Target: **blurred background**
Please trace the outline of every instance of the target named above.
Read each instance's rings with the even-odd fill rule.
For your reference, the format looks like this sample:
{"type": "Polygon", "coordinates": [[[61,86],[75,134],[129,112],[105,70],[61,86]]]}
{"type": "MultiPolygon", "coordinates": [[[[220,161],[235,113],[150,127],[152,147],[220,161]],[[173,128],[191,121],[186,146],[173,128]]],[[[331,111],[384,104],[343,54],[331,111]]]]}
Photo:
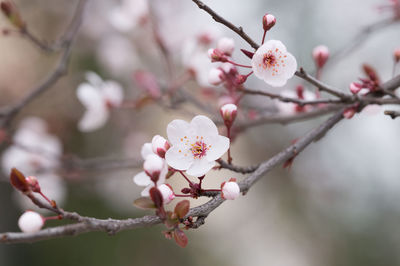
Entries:
{"type": "MultiPolygon", "coordinates": [[[[400,265],[400,168],[400,122],[383,115],[384,107],[371,112],[364,112],[339,124],[321,140],[311,145],[295,159],[291,170],[280,167],[269,173],[243,197],[223,204],[207,218],[205,225],[196,230],[188,231],[189,243],[185,250],[163,237],[163,225],[121,232],[112,237],[99,232],[29,244],[0,245],[0,265],[117,265],[280,265],[284,266],[341,265],[400,265]]],[[[86,133],[78,130],[77,125],[86,108],[76,98],[76,88],[85,81],[85,73],[92,70],[106,80],[115,80],[124,87],[125,99],[134,99],[143,93],[132,78],[137,69],[153,72],[161,85],[169,80],[162,57],[153,41],[151,29],[140,21],[140,14],[135,14],[139,21],[124,21],[117,15],[125,9],[122,1],[96,0],[89,3],[83,24],[73,48],[68,75],[26,107],[11,124],[16,131],[25,117],[41,117],[47,124],[48,134],[58,139],[64,155],[75,155],[82,159],[109,158],[133,162],[126,167],[112,167],[96,168],[101,162],[89,169],[55,170],[53,174],[61,178],[58,188],[59,204],[64,209],[99,218],[116,218],[139,217],[150,212],[140,211],[131,204],[139,196],[141,189],[132,182],[132,177],[141,170],[140,148],[156,134],[166,136],[165,128],[170,121],[177,118],[190,120],[193,114],[203,114],[201,110],[188,106],[182,112],[150,102],[139,109],[126,108],[113,111],[106,125],[98,130],[86,133]]],[[[333,54],[351,45],[351,41],[364,27],[392,16],[391,11],[381,12],[378,7],[392,2],[383,0],[287,0],[283,1],[261,0],[204,0],[208,5],[235,25],[241,25],[254,40],[261,42],[262,32],[261,18],[267,12],[275,15],[278,24],[266,35],[268,39],[280,39],[296,58],[299,65],[310,71],[315,70],[310,51],[316,46],[325,43],[333,54]]],[[[223,36],[235,39],[234,60],[248,65],[249,60],[239,52],[240,48],[251,49],[246,43],[187,0],[150,0],[152,12],[158,24],[158,29],[170,52],[178,73],[183,73],[192,58],[184,52],[191,39],[206,31],[218,38],[223,36]]],[[[47,55],[15,33],[0,37],[0,107],[16,102],[42,80],[56,64],[57,54],[47,55]]],[[[400,45],[400,26],[397,22],[370,35],[358,48],[338,61],[327,66],[321,79],[325,82],[347,91],[349,83],[362,76],[361,65],[366,62],[376,67],[383,81],[392,78],[393,50],[400,45]]],[[[268,159],[324,120],[327,116],[287,125],[268,124],[250,129],[238,137],[232,147],[234,163],[238,165],[252,165],[268,159]]],[[[49,0],[15,0],[31,32],[45,41],[56,40],[66,28],[74,12],[76,1],[49,0]]],[[[3,162],[0,189],[0,232],[18,231],[17,220],[26,208],[7,181],[8,170],[3,162]]],[[[202,79],[186,83],[185,89],[203,102],[209,102],[217,111],[217,100],[198,91],[202,79]]],[[[213,188],[232,177],[244,178],[225,169],[207,176],[206,186],[213,188]]],[[[245,99],[244,105],[273,109],[274,102],[258,97],[245,99]]],[[[276,90],[252,76],[247,86],[257,89],[276,90]]],[[[293,89],[303,81],[293,77],[284,89],[293,89]]],[[[168,181],[176,187],[184,185],[178,175],[168,181]]],[[[6,19],[1,17],[0,28],[12,28],[6,19]]],[[[61,221],[50,221],[47,226],[60,225],[61,221]]],[[[192,201],[193,207],[207,200],[192,201]]],[[[9,147],[3,147],[3,155],[9,147]]]]}

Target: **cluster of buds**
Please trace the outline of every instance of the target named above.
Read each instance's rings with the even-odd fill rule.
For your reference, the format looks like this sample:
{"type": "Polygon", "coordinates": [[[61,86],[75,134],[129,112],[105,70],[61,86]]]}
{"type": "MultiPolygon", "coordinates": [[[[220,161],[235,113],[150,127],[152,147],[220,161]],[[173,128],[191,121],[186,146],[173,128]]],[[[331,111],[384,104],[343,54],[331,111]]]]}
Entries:
{"type": "Polygon", "coordinates": [[[234,40],[230,38],[222,38],[218,41],[216,49],[212,49],[212,48],[208,50],[208,55],[211,60],[211,62],[227,62],[232,55],[235,48],[234,40]]]}
{"type": "Polygon", "coordinates": [[[359,78],[360,82],[352,82],[349,87],[350,91],[354,94],[359,94],[364,95],[370,92],[372,92],[379,91],[381,82],[379,77],[377,73],[374,68],[366,64],[363,65],[363,70],[367,77],[368,78],[359,78]]]}

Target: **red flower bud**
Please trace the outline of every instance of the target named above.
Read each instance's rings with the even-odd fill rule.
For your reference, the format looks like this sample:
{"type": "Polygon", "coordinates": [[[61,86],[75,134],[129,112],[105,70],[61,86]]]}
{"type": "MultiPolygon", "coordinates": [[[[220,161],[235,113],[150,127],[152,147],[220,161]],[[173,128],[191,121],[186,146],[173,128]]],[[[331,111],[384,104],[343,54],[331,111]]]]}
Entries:
{"type": "Polygon", "coordinates": [[[10,181],[13,186],[18,190],[25,193],[30,191],[30,188],[28,183],[24,175],[19,171],[15,168],[12,168],[10,175],[10,181]]]}
{"type": "Polygon", "coordinates": [[[263,17],[262,21],[263,25],[264,31],[268,31],[274,26],[276,22],[276,18],[271,14],[265,14],[263,17]]]}
{"type": "Polygon", "coordinates": [[[328,49],[327,47],[323,45],[319,45],[313,49],[312,55],[315,63],[318,68],[322,68],[324,66],[328,59],[330,54],[328,49]]]}

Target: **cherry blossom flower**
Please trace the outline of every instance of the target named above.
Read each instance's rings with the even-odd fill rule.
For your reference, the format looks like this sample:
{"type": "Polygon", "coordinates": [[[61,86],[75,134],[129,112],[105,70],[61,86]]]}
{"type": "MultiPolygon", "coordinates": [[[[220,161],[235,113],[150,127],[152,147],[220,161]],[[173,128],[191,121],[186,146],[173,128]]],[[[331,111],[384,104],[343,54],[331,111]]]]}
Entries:
{"type": "Polygon", "coordinates": [[[35,212],[31,211],[26,211],[25,213],[21,215],[18,221],[18,225],[21,231],[25,233],[34,233],[40,231],[44,224],[44,220],[42,216],[39,214],[35,212]]]}
{"type": "Polygon", "coordinates": [[[238,185],[235,180],[236,179],[232,179],[228,182],[226,182],[222,183],[221,188],[221,197],[227,200],[233,200],[237,198],[240,194],[240,189],[238,185]]]}
{"type": "Polygon", "coordinates": [[[209,86],[208,78],[209,72],[211,68],[215,67],[210,61],[208,54],[209,49],[215,41],[216,36],[220,35],[213,29],[207,29],[207,30],[192,37],[184,41],[182,49],[182,62],[184,66],[188,69],[193,72],[196,80],[200,85],[205,87],[209,86]]]}
{"type": "Polygon", "coordinates": [[[107,121],[109,117],[110,108],[119,106],[123,100],[123,90],[120,84],[114,81],[103,81],[98,75],[93,72],[88,72],[86,75],[87,82],[80,84],[77,89],[77,96],[81,103],[85,106],[86,110],[83,117],[79,122],[78,127],[81,131],[86,132],[97,130],[103,126],[107,121]]]}
{"type": "Polygon", "coordinates": [[[122,0],[121,5],[117,6],[113,9],[111,11],[108,18],[111,24],[118,30],[122,32],[126,32],[131,30],[137,25],[145,21],[148,15],[149,11],[149,7],[148,0],[122,0]]]}
{"type": "Polygon", "coordinates": [[[274,87],[281,87],[285,85],[288,79],[290,79],[294,74],[297,68],[297,63],[295,58],[291,54],[287,52],[286,47],[280,41],[276,40],[270,40],[261,45],[255,53],[252,59],[252,68],[255,74],[259,79],[263,79],[266,83],[274,87]]]}
{"type": "Polygon", "coordinates": [[[145,143],[141,150],[141,157],[145,160],[143,165],[144,171],[141,172],[135,175],[133,178],[134,183],[139,186],[144,186],[146,187],[141,193],[142,196],[149,196],[149,190],[154,186],[154,182],[151,178],[157,175],[158,179],[156,182],[157,186],[164,184],[166,176],[168,172],[168,166],[164,159],[160,157],[153,152],[153,147],[152,143],[145,143]]]}
{"type": "Polygon", "coordinates": [[[170,144],[172,145],[167,152],[165,157],[168,164],[175,169],[188,172],[187,174],[198,177],[205,175],[215,164],[215,160],[219,159],[229,148],[229,139],[218,134],[218,130],[215,124],[207,116],[198,115],[193,118],[190,123],[182,120],[174,120],[167,125],[167,133],[170,144]]]}

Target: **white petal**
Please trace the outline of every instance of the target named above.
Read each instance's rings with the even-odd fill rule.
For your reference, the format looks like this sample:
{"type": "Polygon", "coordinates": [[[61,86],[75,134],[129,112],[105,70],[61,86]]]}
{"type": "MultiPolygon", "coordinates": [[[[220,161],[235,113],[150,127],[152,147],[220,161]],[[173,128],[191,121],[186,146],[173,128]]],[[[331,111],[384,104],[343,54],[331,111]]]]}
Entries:
{"type": "Polygon", "coordinates": [[[87,109],[92,108],[94,108],[100,105],[104,105],[104,101],[101,94],[100,90],[95,87],[94,87],[88,83],[83,83],[78,86],[77,91],[77,96],[79,100],[87,109]]]}
{"type": "Polygon", "coordinates": [[[148,197],[150,196],[149,192],[152,187],[154,187],[154,184],[152,184],[148,185],[141,193],[141,196],[144,197],[148,197]]]}
{"type": "Polygon", "coordinates": [[[96,73],[92,71],[89,71],[85,73],[85,77],[88,82],[94,87],[98,88],[102,86],[103,82],[102,78],[96,73]]]}
{"type": "Polygon", "coordinates": [[[229,148],[230,144],[230,142],[228,138],[223,136],[217,136],[211,139],[209,145],[211,145],[210,149],[207,152],[206,157],[208,161],[214,161],[218,159],[224,154],[226,153],[229,148]]]}
{"type": "Polygon", "coordinates": [[[209,137],[213,137],[218,135],[218,130],[216,126],[212,120],[205,116],[199,115],[194,117],[190,123],[196,135],[200,137],[201,136],[208,140],[209,137]]]}
{"type": "Polygon", "coordinates": [[[287,78],[291,78],[293,76],[297,69],[297,62],[295,58],[292,54],[288,53],[286,53],[286,59],[285,63],[286,65],[284,70],[284,74],[285,72],[287,78]]]}
{"type": "Polygon", "coordinates": [[[155,154],[154,153],[152,149],[152,143],[145,143],[142,147],[141,151],[141,155],[144,160],[146,160],[147,156],[151,154],[155,154]]]}
{"type": "Polygon", "coordinates": [[[193,163],[186,172],[188,174],[192,176],[199,177],[204,175],[215,166],[215,161],[208,161],[205,157],[200,159],[195,159],[193,163]]]}
{"type": "Polygon", "coordinates": [[[179,145],[183,141],[188,138],[191,138],[194,134],[192,129],[191,128],[190,124],[183,120],[174,120],[168,124],[167,129],[167,135],[169,140],[172,145],[179,145]]]}
{"type": "Polygon", "coordinates": [[[175,169],[180,170],[186,170],[190,167],[194,160],[191,151],[186,148],[182,145],[175,145],[170,148],[166,153],[165,158],[168,165],[175,169]]]}
{"type": "Polygon", "coordinates": [[[103,85],[103,95],[104,99],[108,101],[114,106],[118,106],[122,103],[124,94],[122,87],[120,84],[114,81],[106,81],[103,85]]]}
{"type": "Polygon", "coordinates": [[[143,172],[141,172],[137,174],[133,177],[133,181],[136,185],[141,186],[147,186],[151,184],[152,182],[150,178],[146,173],[142,171],[143,172]]]}
{"type": "Polygon", "coordinates": [[[109,113],[105,106],[101,107],[87,110],[81,120],[79,121],[78,126],[79,130],[83,132],[88,132],[96,130],[104,126],[108,119],[109,115],[109,113]]]}

